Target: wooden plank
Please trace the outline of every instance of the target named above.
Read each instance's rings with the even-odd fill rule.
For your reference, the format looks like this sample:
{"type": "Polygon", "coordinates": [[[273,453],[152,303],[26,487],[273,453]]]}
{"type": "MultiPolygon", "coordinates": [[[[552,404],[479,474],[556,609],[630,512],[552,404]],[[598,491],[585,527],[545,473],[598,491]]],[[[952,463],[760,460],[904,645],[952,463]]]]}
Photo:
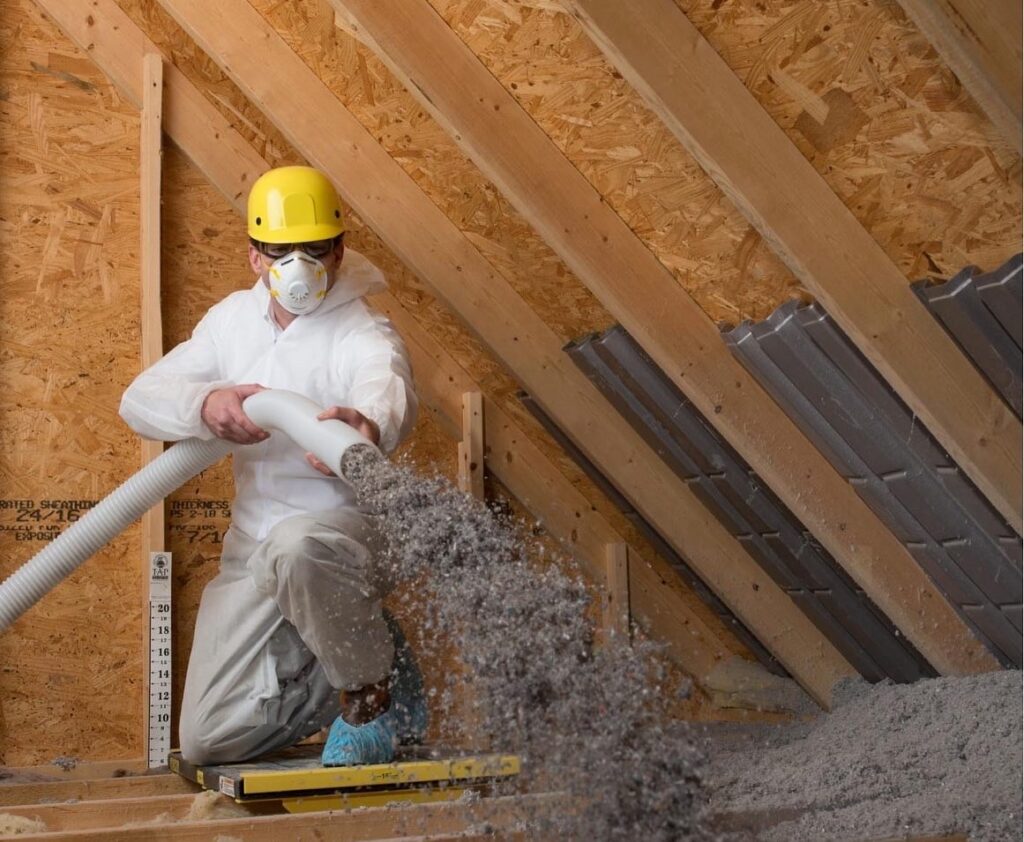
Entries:
{"type": "MultiPolygon", "coordinates": [[[[204,7],[190,1],[165,4],[176,17],[200,25],[203,42],[261,106],[268,110],[311,162],[328,172],[361,217],[376,228],[397,255],[441,294],[482,336],[563,427],[571,429],[597,464],[634,498],[633,502],[666,536],[820,704],[828,704],[834,682],[854,672],[846,661],[759,567],[563,355],[560,339],[543,324],[502,276],[498,275],[462,233],[449,221],[250,6],[236,1],[204,7]],[[262,71],[266,61],[276,67],[273,80],[262,71]],[[258,57],[245,43],[262,45],[258,57]]],[[[63,2],[36,0],[101,63],[110,51],[121,52],[134,40],[144,49],[148,42],[111,0],[63,2]]],[[[191,86],[179,84],[168,74],[168,96],[201,97],[191,86]]],[[[190,130],[208,132],[219,142],[221,131],[200,120],[190,130]]],[[[668,580],[676,575],[662,560],[651,560],[668,580]]],[[[202,106],[192,103],[192,112],[202,116],[202,106]]]]}
{"type": "Polygon", "coordinates": [[[460,489],[479,500],[484,501],[484,422],[482,396],[478,390],[462,393],[462,438],[459,444],[458,484],[460,489]]]}
{"type": "Polygon", "coordinates": [[[1022,4],[1016,0],[899,0],[899,4],[932,44],[1008,142],[1021,154],[1024,117],[1022,110],[1022,4]]]}
{"type": "Polygon", "coordinates": [[[9,784],[0,788],[0,806],[31,805],[46,802],[119,798],[133,798],[194,792],[200,790],[197,786],[177,775],[167,774],[158,774],[132,777],[90,779],[9,784]]]}
{"type": "MultiPolygon", "coordinates": [[[[569,7],[608,58],[814,295],[1001,513],[1019,532],[1022,527],[1022,426],[999,397],[914,296],[905,277],[672,0],[641,0],[627,5],[614,0],[571,0],[569,7]]],[[[829,545],[839,516],[828,533],[819,533],[821,521],[808,519],[793,502],[803,455],[792,463],[794,470],[786,482],[764,466],[784,450],[769,450],[756,460],[741,446],[744,456],[840,561],[850,556],[829,545]]],[[[659,295],[636,288],[636,276],[614,268],[633,299],[648,301],[648,307],[632,306],[627,329],[664,323],[657,310],[675,312],[659,295]]],[[[847,569],[931,661],[932,655],[906,624],[907,612],[893,611],[900,586],[891,580],[880,589],[869,587],[849,565],[847,569]],[[892,596],[879,600],[882,589],[892,596]]],[[[687,356],[655,353],[654,357],[662,366],[687,356]]],[[[730,380],[723,368],[710,386],[722,389],[730,380]]],[[[428,40],[417,22],[402,16],[416,36],[428,40]]],[[[711,342],[708,329],[692,335],[696,343],[711,342]]],[[[818,491],[803,486],[807,497],[818,499],[818,491]]],[[[742,442],[741,436],[727,436],[735,446],[742,442]]],[[[694,401],[707,415],[707,401],[694,401]]],[[[675,335],[690,336],[681,326],[675,335]]]]}
{"type": "Polygon", "coordinates": [[[550,796],[525,796],[521,797],[486,798],[471,804],[456,802],[410,806],[397,811],[386,807],[344,811],[311,812],[302,814],[157,822],[148,825],[125,827],[116,811],[109,814],[106,826],[19,835],[20,840],[93,840],[107,842],[208,842],[212,839],[242,838],[249,842],[280,842],[283,838],[293,842],[321,842],[325,839],[343,839],[347,842],[409,838],[406,834],[433,839],[452,838],[465,839],[462,833],[483,822],[500,828],[521,818],[525,811],[565,808],[563,800],[550,796]]]}
{"type": "Polygon", "coordinates": [[[134,758],[130,759],[76,762],[72,765],[62,766],[53,763],[20,767],[0,766],[0,787],[28,781],[61,780],[75,780],[87,778],[118,777],[144,772],[148,769],[146,758],[134,758]]]}
{"type": "MultiPolygon", "coordinates": [[[[62,830],[84,830],[162,820],[165,824],[186,818],[196,802],[198,791],[179,794],[103,799],[5,807],[2,813],[41,821],[47,826],[47,833],[62,830]]],[[[284,811],[278,802],[259,802],[249,807],[237,805],[224,797],[223,802],[230,805],[237,816],[246,813],[255,815],[284,811]]]]}
{"type": "MultiPolygon", "coordinates": [[[[488,468],[585,564],[594,580],[601,580],[604,546],[623,539],[498,405],[485,398],[485,412],[490,421],[485,427],[488,468]]],[[[669,644],[669,652],[682,667],[699,680],[732,653],[698,615],[692,612],[681,598],[685,587],[676,575],[661,559],[645,560],[634,547],[629,581],[636,618],[652,636],[669,644]]],[[[168,112],[191,113],[195,120],[166,121],[169,135],[191,158],[207,162],[206,175],[241,215],[245,213],[246,189],[252,175],[270,167],[191,84],[168,66],[168,112]],[[233,149],[231,156],[219,156],[208,147],[233,149]]],[[[410,348],[419,391],[442,427],[453,439],[461,436],[461,409],[457,395],[481,388],[393,296],[383,294],[373,302],[395,323],[410,348]]],[[[151,45],[111,0],[104,0],[96,6],[91,26],[118,31],[120,40],[105,39],[91,44],[90,55],[104,71],[124,58],[124,48],[149,49],[151,45]]],[[[85,37],[90,30],[74,28],[81,19],[68,12],[57,19],[69,34],[85,37]]]]}
{"type": "Polygon", "coordinates": [[[602,629],[607,638],[616,637],[629,640],[630,635],[629,550],[626,543],[610,543],[606,547],[606,571],[603,603],[602,604],[602,629]]]}
{"type": "MultiPolygon", "coordinates": [[[[160,294],[161,224],[161,187],[163,64],[162,56],[156,52],[147,52],[143,58],[143,99],[141,119],[140,169],[141,297],[141,369],[146,369],[163,356],[160,294]]],[[[147,714],[150,694],[149,665],[150,636],[149,609],[150,553],[165,551],[165,523],[164,502],[162,501],[143,514],[141,521],[141,583],[143,646],[143,671],[140,720],[142,724],[144,755],[148,757],[150,746],[150,728],[147,714]]],[[[141,439],[143,467],[163,453],[163,442],[141,439]]]]}
{"type": "MultiPolygon", "coordinates": [[[[330,0],[350,17],[349,25],[367,42],[608,308],[873,599],[940,671],[957,673],[996,664],[909,553],[730,354],[704,313],[570,162],[424,0],[400,0],[401,14],[369,0],[330,0]]],[[[909,303],[933,330],[936,326],[900,279],[909,303]]],[[[615,7],[631,20],[641,13],[625,3],[615,7]]],[[[821,244],[811,226],[809,245],[821,244]]],[[[955,348],[943,337],[938,338],[955,354],[955,348]]],[[[675,16],[685,19],[669,1],[675,16]]],[[[575,426],[562,425],[576,435],[575,426]]]]}

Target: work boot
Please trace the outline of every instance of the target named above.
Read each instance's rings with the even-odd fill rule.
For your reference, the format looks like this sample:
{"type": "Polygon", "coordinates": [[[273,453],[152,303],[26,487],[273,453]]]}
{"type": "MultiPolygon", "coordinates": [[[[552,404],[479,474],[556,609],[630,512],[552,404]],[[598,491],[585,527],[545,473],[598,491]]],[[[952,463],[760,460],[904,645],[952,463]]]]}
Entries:
{"type": "Polygon", "coordinates": [[[348,724],[341,716],[337,717],[332,725],[323,748],[321,761],[324,766],[350,766],[391,763],[394,759],[397,741],[395,729],[395,717],[390,709],[379,716],[363,725],[355,726],[348,724]]]}
{"type": "Polygon", "coordinates": [[[425,737],[428,725],[428,711],[422,674],[418,667],[413,653],[398,623],[389,613],[385,612],[385,619],[391,631],[395,646],[395,654],[392,666],[390,685],[391,705],[390,710],[394,715],[397,740],[400,745],[419,744],[425,737]]]}

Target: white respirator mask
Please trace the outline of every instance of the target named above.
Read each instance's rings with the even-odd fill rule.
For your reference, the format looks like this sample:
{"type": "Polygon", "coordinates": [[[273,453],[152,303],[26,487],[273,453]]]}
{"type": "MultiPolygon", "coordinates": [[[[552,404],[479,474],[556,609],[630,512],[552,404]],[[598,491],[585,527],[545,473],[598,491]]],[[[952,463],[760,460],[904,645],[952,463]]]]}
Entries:
{"type": "Polygon", "coordinates": [[[269,268],[270,294],[285,310],[294,315],[305,315],[311,313],[319,307],[327,293],[328,275],[323,263],[300,250],[295,250],[273,262],[269,268]]]}

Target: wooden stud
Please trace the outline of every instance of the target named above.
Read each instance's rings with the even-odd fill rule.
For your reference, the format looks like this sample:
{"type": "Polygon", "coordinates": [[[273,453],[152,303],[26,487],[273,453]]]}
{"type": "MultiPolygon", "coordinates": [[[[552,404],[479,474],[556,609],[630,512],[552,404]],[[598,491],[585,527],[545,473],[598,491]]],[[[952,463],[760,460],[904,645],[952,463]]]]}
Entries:
{"type": "MultiPolygon", "coordinates": [[[[1022,527],[1022,425],[914,295],[903,274],[672,0],[639,0],[625,5],[618,0],[570,0],[569,6],[602,51],[812,293],[1018,533],[1022,527]]],[[[839,512],[826,532],[819,532],[824,520],[805,517],[799,495],[820,500],[820,490],[800,481],[804,449],[766,448],[755,458],[742,446],[743,435],[726,435],[760,475],[799,516],[838,560],[848,559],[843,540],[835,542],[835,525],[849,520],[839,512]],[[785,482],[768,463],[788,461],[793,471],[785,482]],[[786,451],[800,458],[778,459],[786,451]]],[[[858,583],[940,670],[947,671],[921,636],[928,633],[899,604],[901,587],[894,581],[869,582],[857,566],[846,566],[858,583]]],[[[634,303],[627,326],[663,367],[672,360],[691,359],[685,354],[654,353],[642,334],[654,332],[662,319],[634,303]]],[[[628,273],[630,302],[648,301],[652,307],[674,313],[661,296],[637,288],[637,272],[628,273]]],[[[745,408],[751,428],[775,422],[760,413],[748,393],[745,408]]],[[[722,344],[705,330],[691,334],[696,342],[722,344]]],[[[723,372],[710,384],[720,392],[733,380],[723,372]]],[[[402,17],[424,42],[430,39],[405,13],[402,17]]],[[[680,324],[676,336],[692,336],[680,324]]],[[[707,401],[694,401],[705,414],[707,401]]],[[[691,381],[692,373],[686,370],[683,384],[691,381]]],[[[938,595],[928,582],[930,598],[938,595]]]]}
{"type": "Polygon", "coordinates": [[[480,500],[484,500],[484,426],[482,396],[480,392],[467,392],[462,394],[462,438],[459,444],[458,484],[460,489],[480,500]]]}
{"type": "MultiPolygon", "coordinates": [[[[401,14],[372,0],[331,0],[335,7],[344,9],[359,33],[406,86],[667,373],[888,616],[942,673],[994,667],[995,661],[901,543],[731,355],[714,326],[670,274],[425,0],[400,0],[401,14]]],[[[848,254],[821,236],[817,220],[807,220],[800,245],[821,256],[824,242],[832,244],[820,274],[830,282],[836,259],[848,270],[865,251],[895,269],[873,241],[848,254]]],[[[957,357],[957,369],[969,368],[900,279],[910,319],[925,326],[936,343],[957,357]]],[[[630,21],[644,15],[642,8],[612,0],[617,14],[630,21]]],[[[857,236],[871,240],[839,201],[825,189],[857,236]]],[[[644,29],[645,38],[675,57],[657,28],[644,29]]],[[[499,351],[511,366],[528,350],[521,344],[499,351]]],[[[757,168],[755,178],[777,177],[771,165],[757,168]]],[[[802,171],[809,170],[819,187],[825,184],[797,152],[802,171]]],[[[742,95],[732,92],[740,107],[751,97],[737,80],[742,95]]],[[[789,150],[796,151],[770,118],[771,128],[789,150]]],[[[721,131],[734,133],[735,116],[730,112],[721,131]]],[[[674,83],[671,90],[699,91],[701,87],[674,83]]],[[[674,16],[689,24],[670,0],[664,0],[674,16]]],[[[578,421],[561,425],[579,437],[578,421]]],[[[997,437],[1013,451],[1006,428],[997,437]]],[[[671,78],[695,78],[688,67],[671,78]]],[[[997,426],[1014,421],[1004,412],[997,426]]],[[[662,8],[646,3],[647,15],[662,8]]],[[[639,39],[629,42],[643,52],[639,39]]]]}
{"type": "MultiPolygon", "coordinates": [[[[161,223],[161,191],[163,60],[158,52],[147,52],[142,60],[143,96],[141,120],[141,180],[140,213],[141,249],[141,366],[145,370],[163,356],[160,295],[161,223]]],[[[149,668],[150,631],[149,616],[150,553],[165,551],[165,521],[164,502],[162,501],[143,514],[141,521],[143,665],[142,714],[143,752],[148,757],[150,740],[150,729],[145,713],[148,708],[150,691],[149,668]]],[[[163,453],[163,442],[141,439],[142,467],[163,453]]]]}
{"type": "MultiPolygon", "coordinates": [[[[591,458],[623,489],[675,547],[820,704],[828,706],[834,684],[854,671],[845,659],[621,417],[561,352],[562,341],[543,323],[503,277],[497,274],[472,243],[453,225],[249,4],[236,0],[210,5],[194,0],[160,0],[163,5],[274,120],[303,154],[332,177],[356,212],[379,232],[395,253],[434,288],[479,333],[564,429],[571,429],[591,458]],[[268,62],[277,69],[271,78],[262,71],[268,62]],[[244,44],[261,43],[258,56],[244,44]]],[[[102,53],[125,50],[131,36],[143,48],[148,42],[144,35],[124,31],[135,26],[111,0],[71,1],[37,0],[99,62],[102,53]]],[[[189,97],[196,116],[203,114],[201,94],[169,75],[168,94],[189,97]]],[[[953,653],[962,662],[983,669],[989,662],[975,663],[969,640],[953,653]]],[[[216,136],[208,119],[183,128],[216,136]]],[[[976,644],[979,661],[990,656],[976,644]]]]}
{"type": "Polygon", "coordinates": [[[1024,118],[1022,111],[1022,4],[1016,0],[898,0],[903,9],[932,44],[1005,138],[1021,155],[1024,118]]]}
{"type": "MultiPolygon", "coordinates": [[[[485,427],[489,467],[506,487],[541,519],[545,526],[583,560],[596,581],[601,581],[604,545],[623,540],[499,406],[485,399],[488,423],[485,427]]],[[[167,131],[239,213],[245,213],[246,192],[253,175],[265,171],[270,166],[179,71],[167,65],[167,131]]],[[[656,556],[646,562],[634,548],[630,568],[633,607],[637,618],[655,638],[669,643],[669,652],[683,668],[699,680],[733,653],[683,600],[684,586],[669,565],[656,556]]],[[[461,408],[455,396],[480,387],[393,296],[386,294],[374,300],[396,325],[409,346],[417,376],[417,386],[445,430],[456,439],[461,437],[461,408]]],[[[74,41],[90,46],[89,55],[117,85],[134,85],[135,77],[118,73],[123,63],[131,64],[133,49],[140,53],[155,48],[112,0],[97,0],[90,13],[87,7],[58,4],[50,0],[37,0],[74,41]],[[93,41],[88,40],[93,29],[118,34],[93,41]],[[93,18],[90,24],[75,11],[93,18]]],[[[142,93],[130,87],[121,90],[129,99],[142,93]]]]}
{"type": "Polygon", "coordinates": [[[607,637],[617,636],[621,639],[629,640],[631,636],[631,622],[629,580],[629,550],[627,544],[619,542],[606,545],[606,573],[604,587],[604,597],[602,605],[602,628],[607,637]]]}

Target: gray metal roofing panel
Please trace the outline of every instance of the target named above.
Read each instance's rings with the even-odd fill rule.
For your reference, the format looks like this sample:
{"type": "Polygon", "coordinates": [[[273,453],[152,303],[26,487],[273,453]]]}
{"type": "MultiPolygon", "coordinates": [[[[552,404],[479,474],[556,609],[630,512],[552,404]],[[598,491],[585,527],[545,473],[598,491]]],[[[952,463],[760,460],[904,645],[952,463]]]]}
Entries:
{"type": "MultiPolygon", "coordinates": [[[[788,594],[805,615],[819,628],[829,630],[828,636],[830,640],[856,670],[868,681],[876,682],[888,677],[886,673],[876,661],[837,619],[833,606],[829,604],[827,593],[796,590],[788,594]]],[[[855,621],[859,618],[847,618],[855,621]]]]}
{"type": "Polygon", "coordinates": [[[956,477],[949,472],[953,462],[915,417],[821,308],[816,304],[805,308],[791,324],[800,324],[846,379],[843,390],[835,394],[847,408],[856,404],[862,410],[858,419],[870,434],[871,448],[879,464],[899,466],[887,474],[875,470],[886,485],[886,490],[897,498],[931,538],[941,544],[963,541],[968,544],[972,558],[968,573],[994,602],[1008,601],[1010,593],[1019,592],[1024,583],[1019,570],[1005,554],[999,538],[1008,531],[984,498],[963,476],[956,477]],[[977,514],[986,510],[990,515],[981,518],[989,529],[978,522],[977,514]],[[995,524],[1001,524],[997,532],[989,531],[995,524]]]}
{"type": "Polygon", "coordinates": [[[975,267],[968,267],[951,280],[941,285],[931,285],[927,280],[915,283],[913,287],[919,298],[951,335],[977,367],[988,379],[1019,418],[1022,414],[1022,385],[1024,377],[1021,349],[1021,314],[1024,298],[1021,281],[1022,269],[1022,255],[1017,255],[994,272],[980,275],[975,267]]]}
{"type": "Polygon", "coordinates": [[[1004,663],[1020,664],[1020,646],[1009,634],[1011,625],[997,606],[1018,602],[1022,584],[1020,569],[1021,543],[969,482],[959,472],[949,458],[819,306],[801,307],[798,302],[787,303],[761,324],[744,324],[724,337],[731,350],[778,401],[880,517],[907,546],[944,593],[967,615],[967,605],[989,605],[991,610],[972,609],[970,619],[1004,663]]]}
{"type": "Polygon", "coordinates": [[[1019,664],[1024,656],[1021,634],[1001,609],[991,604],[964,605],[965,615],[981,633],[992,639],[1007,656],[1012,663],[1019,664]]]}
{"type": "Polygon", "coordinates": [[[713,445],[713,435],[696,421],[700,417],[686,411],[688,402],[625,331],[613,328],[593,338],[594,350],[608,369],[629,392],[634,401],[648,410],[666,432],[692,459],[695,473],[709,475],[723,471],[727,466],[719,457],[719,452],[713,445]]]}
{"type": "Polygon", "coordinates": [[[1024,347],[1024,320],[1021,313],[1024,308],[1024,255],[1018,253],[997,270],[975,277],[975,283],[982,298],[988,308],[1000,323],[1019,349],[1024,347]]]}
{"type": "Polygon", "coordinates": [[[761,664],[773,674],[788,677],[789,673],[704,582],[695,572],[634,508],[627,499],[527,393],[521,391],[518,397],[539,422],[570,456],[580,468],[609,498],[673,568],[703,602],[731,629],[734,634],[754,655],[761,664]]]}
{"type": "MultiPolygon", "coordinates": [[[[859,421],[873,427],[877,426],[877,420],[882,420],[889,438],[898,440],[901,449],[909,448],[926,464],[933,466],[951,465],[952,461],[905,405],[819,304],[814,303],[797,310],[795,321],[839,371],[841,377],[854,388],[863,408],[859,421]]],[[[885,473],[884,465],[870,465],[876,473],[885,473]]],[[[888,462],[894,455],[890,448],[883,459],[888,462]]],[[[862,452],[862,457],[871,464],[866,454],[862,452]]]]}
{"type": "Polygon", "coordinates": [[[932,672],[920,657],[878,612],[866,611],[847,576],[782,505],[751,470],[619,326],[567,348],[569,354],[591,380],[606,394],[645,440],[659,442],[658,451],[663,456],[673,449],[703,454],[703,461],[686,463],[684,480],[777,584],[789,593],[823,632],[865,676],[879,678],[884,662],[891,677],[908,681],[932,672]],[[867,625],[858,635],[843,626],[849,621],[867,625]],[[877,650],[868,652],[857,639],[866,641],[877,650]],[[696,468],[704,471],[696,476],[690,475],[696,468]]]}
{"type": "Polygon", "coordinates": [[[641,437],[672,469],[682,480],[700,475],[701,469],[693,455],[669,434],[666,429],[646,406],[637,405],[631,392],[608,366],[598,350],[596,337],[589,337],[585,340],[568,346],[566,350],[571,358],[582,364],[581,369],[620,413],[624,415],[636,413],[644,419],[643,425],[636,428],[641,437]]]}

